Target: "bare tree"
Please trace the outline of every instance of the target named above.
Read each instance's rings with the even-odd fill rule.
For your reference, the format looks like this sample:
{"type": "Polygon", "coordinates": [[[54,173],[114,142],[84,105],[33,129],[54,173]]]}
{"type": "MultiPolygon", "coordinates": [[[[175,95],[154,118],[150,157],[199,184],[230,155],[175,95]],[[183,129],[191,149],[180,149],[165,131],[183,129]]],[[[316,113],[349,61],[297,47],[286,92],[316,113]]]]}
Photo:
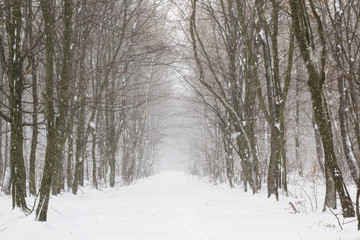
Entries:
{"type": "MultiPolygon", "coordinates": [[[[326,79],[325,67],[326,63],[326,46],[323,23],[316,9],[315,3],[311,0],[308,1],[309,6],[306,5],[306,1],[302,0],[290,0],[291,12],[291,16],[293,21],[295,34],[303,60],[306,64],[306,67],[308,71],[308,84],[310,89],[316,125],[318,126],[322,140],[325,156],[325,171],[327,183],[327,196],[332,194],[329,190],[330,177],[334,180],[336,190],[339,195],[343,211],[344,217],[352,217],[355,213],[351,200],[343,179],[342,174],[338,166],[334,150],[333,139],[330,120],[327,111],[327,106],[326,101],[322,94],[322,88],[326,79]],[[314,15],[317,30],[320,40],[320,46],[321,50],[319,62],[321,66],[316,65],[315,54],[315,37],[314,37],[312,24],[310,21],[308,6],[310,8],[310,12],[314,15]]],[[[324,204],[330,204],[328,202],[324,204]]]]}
{"type": "Polygon", "coordinates": [[[23,29],[22,24],[23,23],[22,10],[24,6],[22,1],[5,1],[4,8],[5,8],[4,17],[6,19],[5,26],[8,39],[8,59],[5,58],[4,40],[0,37],[0,52],[2,65],[7,74],[8,80],[8,88],[9,116],[2,112],[0,112],[0,116],[5,120],[11,124],[11,146],[10,150],[11,166],[11,188],[13,204],[13,208],[18,205],[25,213],[29,211],[25,200],[26,194],[26,177],[23,153],[23,117],[22,100],[24,88],[24,68],[23,70],[24,55],[22,49],[22,43],[23,39],[21,33],[23,29]]]}
{"type": "Polygon", "coordinates": [[[56,128],[56,118],[54,104],[54,31],[54,21],[52,12],[51,1],[43,0],[40,1],[40,5],[44,20],[44,31],[46,38],[45,37],[46,60],[46,84],[45,101],[46,109],[47,131],[47,144],[46,149],[44,173],[41,181],[39,203],[36,210],[36,219],[39,221],[46,221],[52,180],[56,162],[56,154],[58,150],[59,142],[59,137],[56,128]]]}

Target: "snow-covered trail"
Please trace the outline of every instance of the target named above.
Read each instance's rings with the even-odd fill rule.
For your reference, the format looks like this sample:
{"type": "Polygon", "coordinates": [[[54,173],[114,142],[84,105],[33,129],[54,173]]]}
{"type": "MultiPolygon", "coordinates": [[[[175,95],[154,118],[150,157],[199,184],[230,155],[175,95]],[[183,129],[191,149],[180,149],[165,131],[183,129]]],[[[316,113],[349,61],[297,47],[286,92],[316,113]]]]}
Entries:
{"type": "Polygon", "coordinates": [[[95,240],[109,240],[113,239],[130,240],[161,240],[186,240],[269,239],[337,239],[360,239],[359,235],[355,229],[340,231],[334,218],[328,214],[293,214],[286,200],[277,202],[273,199],[267,199],[265,194],[252,195],[240,189],[230,189],[225,185],[214,186],[196,178],[180,172],[167,172],[139,181],[133,185],[117,189],[107,189],[103,191],[87,189],[76,197],[69,193],[59,197],[53,197],[50,202],[48,221],[44,223],[34,221],[34,214],[25,218],[19,210],[10,211],[11,198],[0,196],[0,240],[7,240],[49,240],[70,240],[74,239],[95,240]]]}

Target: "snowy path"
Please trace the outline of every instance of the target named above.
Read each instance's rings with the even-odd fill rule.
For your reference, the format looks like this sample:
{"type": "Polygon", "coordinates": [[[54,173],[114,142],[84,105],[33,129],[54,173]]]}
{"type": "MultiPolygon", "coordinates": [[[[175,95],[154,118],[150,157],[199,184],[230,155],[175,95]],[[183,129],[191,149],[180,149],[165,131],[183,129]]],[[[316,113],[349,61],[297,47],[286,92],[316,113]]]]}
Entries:
{"type": "Polygon", "coordinates": [[[334,218],[329,214],[291,214],[287,200],[277,202],[273,199],[267,199],[264,194],[253,195],[249,193],[245,193],[240,189],[229,189],[225,186],[213,186],[197,178],[177,172],[167,172],[138,182],[134,185],[113,190],[98,191],[89,189],[77,196],[67,194],[52,199],[47,223],[41,223],[34,221],[34,215],[25,218],[19,210],[10,211],[11,198],[0,196],[0,240],[50,240],[70,240],[74,239],[95,240],[153,240],[205,240],[212,239],[216,240],[241,239],[318,239],[349,239],[353,240],[360,239],[360,235],[355,229],[353,224],[348,230],[340,231],[334,218]]]}

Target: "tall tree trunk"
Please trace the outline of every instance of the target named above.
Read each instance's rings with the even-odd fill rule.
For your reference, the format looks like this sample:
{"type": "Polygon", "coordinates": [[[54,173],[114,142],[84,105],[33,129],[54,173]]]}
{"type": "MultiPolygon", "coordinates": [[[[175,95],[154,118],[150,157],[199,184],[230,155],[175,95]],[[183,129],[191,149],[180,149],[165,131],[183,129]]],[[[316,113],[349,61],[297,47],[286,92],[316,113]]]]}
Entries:
{"type": "Polygon", "coordinates": [[[63,36],[64,40],[63,49],[63,59],[62,64],[61,79],[59,89],[59,111],[58,116],[56,120],[56,128],[58,132],[60,139],[60,143],[58,147],[57,157],[54,174],[53,187],[53,194],[59,194],[61,190],[64,186],[63,181],[63,170],[64,166],[63,159],[63,148],[64,148],[67,136],[66,128],[66,121],[68,110],[69,101],[68,97],[69,95],[68,90],[70,79],[71,50],[72,26],[72,10],[73,12],[72,0],[64,0],[64,29],[63,36]]]}
{"type": "Polygon", "coordinates": [[[54,106],[54,31],[53,33],[54,28],[53,24],[54,22],[51,5],[52,2],[48,0],[41,0],[40,5],[44,20],[45,28],[45,39],[46,61],[46,82],[45,103],[46,109],[47,131],[47,143],[45,157],[45,162],[44,171],[39,192],[40,192],[39,203],[36,210],[36,220],[41,221],[46,221],[52,181],[54,171],[54,167],[56,163],[56,154],[58,150],[59,138],[56,128],[56,118],[54,106]]]}
{"type": "Polygon", "coordinates": [[[11,166],[11,187],[13,208],[16,206],[21,208],[24,212],[28,212],[29,210],[26,204],[26,177],[23,153],[23,130],[22,107],[22,96],[24,88],[23,69],[23,59],[21,55],[22,17],[22,0],[13,0],[7,7],[9,10],[9,15],[7,21],[12,21],[7,23],[7,31],[10,37],[9,62],[10,60],[9,69],[9,80],[10,96],[9,101],[10,109],[11,139],[11,146],[10,150],[11,166]]]}
{"type": "Polygon", "coordinates": [[[302,164],[300,158],[300,109],[299,90],[300,92],[299,85],[299,80],[297,80],[296,83],[296,89],[295,99],[296,103],[295,122],[295,129],[296,127],[295,134],[295,150],[296,162],[299,176],[303,177],[303,169],[302,164]]]}
{"type": "MultiPolygon", "coordinates": [[[[38,138],[38,123],[37,125],[38,117],[38,92],[37,88],[38,84],[37,75],[37,65],[35,60],[34,51],[29,51],[29,62],[31,66],[32,70],[32,92],[33,102],[32,125],[33,123],[32,130],[32,136],[31,145],[30,158],[29,163],[30,161],[29,182],[29,191],[31,195],[36,195],[36,154],[38,138]]],[[[31,49],[34,45],[33,41],[33,37],[32,20],[33,22],[32,0],[27,0],[28,14],[27,24],[28,38],[28,44],[29,44],[28,48],[31,49]]]]}
{"type": "Polygon", "coordinates": [[[319,128],[320,133],[323,145],[324,152],[325,158],[325,172],[330,172],[331,176],[334,180],[335,188],[339,196],[343,211],[344,217],[353,217],[355,214],[351,199],[346,187],[340,170],[338,166],[335,154],[333,143],[332,133],[330,121],[325,113],[327,107],[326,102],[319,91],[313,90],[311,92],[312,102],[315,118],[316,123],[319,128]]]}

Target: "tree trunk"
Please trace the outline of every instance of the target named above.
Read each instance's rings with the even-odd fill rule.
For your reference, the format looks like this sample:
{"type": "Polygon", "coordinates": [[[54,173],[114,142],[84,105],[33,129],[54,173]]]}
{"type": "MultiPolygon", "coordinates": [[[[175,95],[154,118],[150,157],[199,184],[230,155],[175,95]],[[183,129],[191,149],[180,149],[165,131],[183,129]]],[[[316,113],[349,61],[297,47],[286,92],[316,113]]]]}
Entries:
{"type": "Polygon", "coordinates": [[[39,202],[36,211],[36,220],[41,221],[46,221],[52,181],[54,171],[54,167],[56,163],[56,154],[58,150],[59,138],[56,128],[54,102],[54,34],[53,17],[51,9],[51,1],[45,0],[41,0],[40,5],[44,20],[45,28],[45,39],[46,61],[46,82],[45,103],[46,109],[47,131],[47,143],[45,157],[45,162],[44,171],[39,192],[40,192],[39,202]]]}
{"type": "Polygon", "coordinates": [[[110,156],[110,160],[109,164],[110,168],[110,187],[114,187],[115,185],[115,162],[116,164],[115,153],[117,152],[111,152],[110,156]]]}
{"type": "Polygon", "coordinates": [[[295,97],[296,103],[295,124],[296,124],[295,127],[295,150],[296,162],[299,175],[299,176],[303,177],[303,169],[302,164],[300,158],[300,109],[299,90],[300,92],[299,85],[299,81],[296,81],[296,93],[295,97]]]}
{"type": "MultiPolygon", "coordinates": [[[[3,157],[3,150],[2,152],[3,144],[3,135],[4,133],[2,127],[3,123],[1,118],[0,120],[0,186],[2,186],[3,180],[3,175],[5,167],[5,163],[3,157]]],[[[2,82],[0,82],[1,86],[2,84],[2,82]]],[[[0,96],[0,100],[1,102],[1,98],[0,96]]],[[[0,110],[1,112],[1,107],[0,110]]],[[[6,135],[6,132],[5,133],[6,135]]]]}
{"type": "Polygon", "coordinates": [[[68,90],[70,79],[71,50],[72,24],[72,10],[73,12],[72,0],[64,0],[64,29],[63,36],[64,40],[63,49],[63,56],[60,86],[58,91],[59,93],[59,111],[56,123],[56,127],[59,135],[60,141],[57,154],[55,170],[54,174],[53,187],[53,194],[59,194],[64,187],[63,180],[64,179],[63,174],[63,148],[64,148],[67,136],[66,128],[66,121],[68,110],[69,101],[68,97],[69,95],[68,90]]]}
{"type": "Polygon", "coordinates": [[[228,140],[225,136],[223,139],[223,141],[225,152],[225,156],[226,170],[226,174],[230,187],[233,188],[235,187],[233,177],[234,179],[234,164],[233,153],[233,149],[230,142],[228,142],[232,140],[228,140]]]}
{"type": "Polygon", "coordinates": [[[321,137],[317,124],[315,122],[315,118],[313,113],[312,116],[312,123],[314,131],[315,140],[316,146],[317,160],[321,170],[324,176],[325,176],[324,158],[324,156],[322,144],[321,137]]]}
{"type": "MultiPolygon", "coordinates": [[[[355,137],[356,135],[357,145],[358,149],[360,149],[360,103],[359,98],[360,100],[358,93],[355,91],[350,91],[349,96],[350,94],[351,103],[351,107],[350,109],[352,113],[352,118],[354,127],[355,137]]],[[[348,79],[350,89],[356,89],[355,85],[354,84],[354,80],[351,78],[348,79]]],[[[358,87],[358,92],[360,92],[360,90],[358,87]]],[[[360,164],[359,160],[358,163],[359,164],[360,164]]],[[[354,73],[353,76],[355,75],[354,73]]]]}
{"type": "Polygon", "coordinates": [[[97,179],[96,169],[97,171],[96,163],[96,131],[94,128],[92,131],[92,152],[91,150],[92,156],[92,179],[93,187],[97,189],[98,188],[97,179]]]}
{"type": "Polygon", "coordinates": [[[26,177],[23,153],[23,131],[22,108],[22,96],[24,87],[23,70],[23,62],[21,54],[22,16],[22,0],[14,0],[9,8],[11,13],[10,19],[14,22],[7,24],[7,31],[10,37],[10,41],[9,58],[10,62],[9,67],[9,76],[10,100],[9,98],[11,121],[10,120],[11,128],[11,146],[10,150],[11,166],[11,177],[12,198],[13,208],[16,206],[21,208],[23,211],[28,212],[29,210],[26,204],[26,177]]]}
{"type": "Polygon", "coordinates": [[[342,175],[337,163],[334,150],[332,135],[331,125],[329,120],[325,113],[327,107],[325,98],[323,99],[320,92],[311,87],[311,83],[309,80],[310,89],[312,89],[311,93],[313,109],[315,117],[315,121],[319,129],[321,136],[325,157],[325,172],[329,171],[334,181],[335,188],[339,196],[343,211],[344,217],[353,217],[355,214],[351,199],[347,189],[344,182],[342,175]]]}
{"type": "Polygon", "coordinates": [[[4,167],[5,171],[4,172],[4,177],[2,186],[2,190],[6,195],[10,195],[11,191],[11,169],[10,162],[11,162],[8,149],[9,149],[8,127],[8,124],[6,124],[5,129],[5,147],[4,160],[5,158],[4,167]]]}
{"type": "Polygon", "coordinates": [[[359,202],[360,198],[360,174],[358,180],[359,178],[359,180],[357,184],[357,188],[356,201],[356,213],[358,224],[358,229],[360,232],[360,200],[359,202]]]}
{"type": "Polygon", "coordinates": [[[359,179],[358,180],[359,172],[359,167],[354,153],[353,146],[351,142],[347,123],[347,110],[346,112],[347,104],[347,91],[345,85],[345,80],[343,76],[339,76],[338,78],[340,95],[339,112],[340,129],[345,156],[347,162],[350,170],[351,175],[355,183],[358,183],[359,179]]]}
{"type": "MultiPolygon", "coordinates": [[[[32,136],[31,145],[30,158],[29,163],[30,161],[29,182],[29,191],[31,195],[36,195],[36,154],[38,138],[38,123],[37,125],[38,117],[38,92],[37,88],[38,84],[37,75],[37,66],[34,55],[34,51],[30,51],[28,59],[32,69],[32,92],[33,102],[32,125],[33,123],[32,130],[32,136]]],[[[33,32],[32,25],[33,17],[32,4],[32,0],[27,0],[28,9],[27,28],[28,34],[29,44],[28,48],[30,49],[34,46],[33,39],[33,32]]]]}
{"type": "Polygon", "coordinates": [[[331,208],[335,209],[337,208],[337,204],[336,193],[335,184],[330,171],[328,166],[327,168],[326,166],[326,172],[324,173],[326,186],[325,200],[324,203],[323,211],[326,211],[327,208],[331,208]]]}
{"type": "MultiPolygon", "coordinates": [[[[72,168],[73,150],[73,136],[71,133],[68,138],[68,148],[67,165],[66,177],[67,187],[70,188],[71,188],[72,184],[72,168]]],[[[70,130],[72,133],[73,128],[71,125],[70,130]]]]}
{"type": "Polygon", "coordinates": [[[79,113],[77,130],[76,139],[76,143],[75,164],[75,168],[74,179],[72,188],[73,194],[77,194],[78,188],[79,185],[83,185],[84,160],[82,157],[83,156],[84,144],[84,138],[83,133],[84,135],[85,115],[85,105],[84,100],[81,100],[79,113]]]}

